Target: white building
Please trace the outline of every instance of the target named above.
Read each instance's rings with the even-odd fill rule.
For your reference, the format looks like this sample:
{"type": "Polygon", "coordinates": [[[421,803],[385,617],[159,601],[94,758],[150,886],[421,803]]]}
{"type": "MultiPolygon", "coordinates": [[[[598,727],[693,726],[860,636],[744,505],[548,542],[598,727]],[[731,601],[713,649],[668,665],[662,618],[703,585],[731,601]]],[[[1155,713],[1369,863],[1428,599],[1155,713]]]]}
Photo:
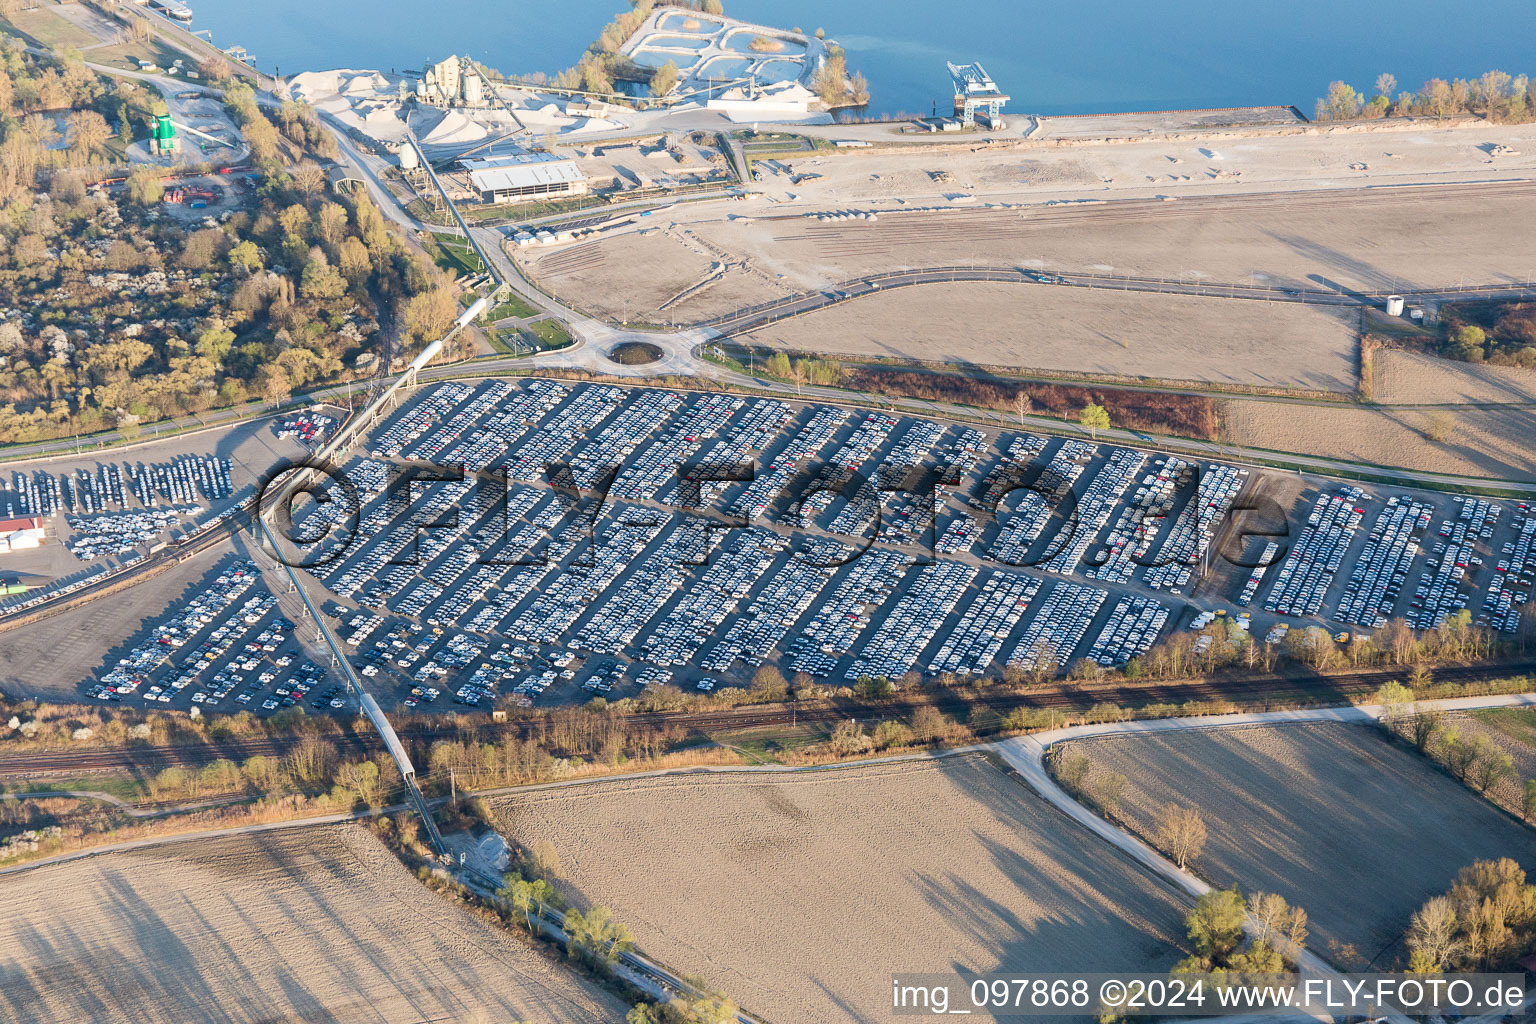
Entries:
{"type": "Polygon", "coordinates": [[[40,517],[24,517],[14,519],[0,520],[0,553],[38,548],[44,541],[44,520],[40,517]]]}
{"type": "Polygon", "coordinates": [[[505,203],[524,198],[551,196],[572,196],[586,194],[589,190],[586,176],[573,160],[548,153],[530,154],[461,161],[462,165],[469,171],[472,185],[486,203],[505,203]]]}

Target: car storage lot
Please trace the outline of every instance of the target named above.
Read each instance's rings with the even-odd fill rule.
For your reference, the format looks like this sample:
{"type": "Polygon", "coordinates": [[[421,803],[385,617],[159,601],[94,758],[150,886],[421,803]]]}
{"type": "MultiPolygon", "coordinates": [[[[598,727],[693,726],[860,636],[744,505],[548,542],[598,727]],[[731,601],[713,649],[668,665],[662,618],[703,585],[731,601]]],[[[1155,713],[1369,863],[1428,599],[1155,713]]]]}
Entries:
{"type": "MultiPolygon", "coordinates": [[[[1006,663],[1067,665],[1090,653],[1106,665],[1123,664],[1164,635],[1192,581],[1188,559],[1248,479],[1248,471],[1216,466],[1197,481],[1195,467],[1158,455],[876,412],[757,399],[533,380],[442,384],[424,391],[375,431],[347,473],[364,498],[354,544],[314,573],[332,593],[340,634],[380,693],[412,706],[443,700],[485,706],[502,696],[547,701],[630,695],[659,680],[705,690],[746,681],[764,663],[847,685],[865,676],[1000,671],[1006,663]],[[390,491],[390,463],[463,465],[470,478],[390,491]],[[723,466],[754,463],[752,480],[680,485],[680,464],[723,466]],[[922,495],[921,471],[939,465],[955,468],[937,503],[922,495]],[[965,523],[970,532],[930,565],[923,555],[930,536],[952,539],[965,523]],[[716,530],[705,517],[677,515],[677,505],[692,505],[748,525],[716,530]],[[587,518],[606,469],[621,466],[595,524],[587,518]],[[580,495],[552,490],[545,467],[561,462],[580,495]],[[1075,517],[1065,530],[1049,513],[1076,486],[1075,517]],[[1107,555],[1116,563],[1101,587],[1083,557],[1107,555]],[[1178,566],[1131,563],[1130,551],[1148,559],[1181,552],[1178,566]],[[998,522],[992,496],[1012,501],[998,522]],[[498,481],[476,472],[505,470],[506,492],[498,481]],[[453,523],[417,531],[403,524],[453,523]]],[[[350,509],[330,506],[339,529],[350,509]]]]}
{"type": "Polygon", "coordinates": [[[22,595],[0,596],[0,613],[48,595],[50,590],[139,561],[164,544],[176,542],[252,496],[262,476],[283,460],[302,456],[304,449],[297,438],[282,435],[269,417],[263,417],[225,428],[201,430],[155,440],[145,431],[146,441],[107,450],[83,444],[79,452],[47,459],[0,462],[0,519],[35,515],[44,518],[45,539],[41,548],[5,553],[0,559],[0,580],[24,584],[31,589],[22,595]]]}
{"type": "MultiPolygon", "coordinates": [[[[435,383],[416,392],[364,439],[342,469],[358,503],[336,486],[330,504],[305,503],[299,530],[333,539],[299,553],[327,594],[322,606],[358,670],[385,705],[487,708],[500,701],[557,703],[633,695],[661,682],[704,691],[743,683],[767,663],[842,685],[864,677],[1062,670],[1083,659],[1121,666],[1179,628],[1203,625],[1218,610],[1276,644],[1289,624],[1320,623],[1332,633],[1368,634],[1393,614],[1432,624],[1462,606],[1497,628],[1515,629],[1536,565],[1536,522],[1520,504],[1308,480],[1291,508],[1292,534],[1255,569],[1201,576],[1222,549],[1260,557],[1271,538],[1224,546],[1224,526],[1270,487],[1262,471],[1089,442],[820,404],[535,379],[435,383]],[[464,467],[463,480],[400,484],[405,466],[435,474],[433,467],[464,467]],[[728,479],[744,464],[752,479],[728,479]]],[[[294,653],[291,624],[245,597],[238,607],[208,609],[161,646],[175,649],[127,691],[119,678],[105,699],[147,699],[174,706],[235,702],[261,712],[303,701],[322,709],[340,696],[333,681],[294,653]]]]}
{"type": "Polygon", "coordinates": [[[1217,886],[1276,892],[1308,910],[1314,949],[1328,950],[1333,942],[1352,944],[1372,970],[1400,969],[1401,937],[1413,912],[1430,896],[1447,890],[1460,868],[1479,858],[1515,857],[1528,871],[1536,866],[1536,842],[1529,830],[1408,749],[1387,743],[1378,728],[1339,724],[1311,724],[1162,733],[1095,739],[1075,744],[1100,769],[1123,773],[1128,780],[1120,805],[1128,825],[1145,839],[1154,832],[1157,810],[1169,800],[1200,808],[1210,836],[1194,869],[1217,886]]]}
{"type": "Polygon", "coordinates": [[[6,998],[0,1002],[0,1022],[173,1020],[185,1024],[241,1024],[272,1021],[376,1022],[385,1020],[484,1021],[532,1020],[592,1024],[621,1020],[626,1008],[620,1000],[551,961],[505,930],[490,926],[426,888],[364,826],[347,824],[268,831],[254,836],[201,839],[36,868],[0,878],[0,973],[6,998]]]}
{"type": "Polygon", "coordinates": [[[568,880],[561,884],[579,905],[604,904],[632,928],[642,949],[684,973],[699,974],[768,1020],[814,1023],[885,1020],[890,1016],[890,978],[893,972],[1164,970],[1181,957],[1183,898],[1047,806],[1026,787],[978,755],[809,772],[632,779],[522,792],[493,801],[497,830],[524,846],[551,841],[568,880]]]}

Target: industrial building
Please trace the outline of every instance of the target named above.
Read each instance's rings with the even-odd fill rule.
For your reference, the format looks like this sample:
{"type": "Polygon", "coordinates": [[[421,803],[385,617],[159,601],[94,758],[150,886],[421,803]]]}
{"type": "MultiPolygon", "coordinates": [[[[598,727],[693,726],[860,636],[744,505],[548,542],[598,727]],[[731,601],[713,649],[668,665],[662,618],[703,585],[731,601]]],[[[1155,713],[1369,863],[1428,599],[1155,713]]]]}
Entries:
{"type": "Polygon", "coordinates": [[[479,72],[465,68],[468,61],[455,55],[435,64],[428,65],[416,85],[416,98],[421,102],[440,107],[460,106],[469,107],[482,107],[486,105],[484,82],[479,72]]]}
{"type": "Polygon", "coordinates": [[[1002,107],[1011,97],[1003,93],[979,63],[957,65],[951,62],[948,67],[954,86],[954,116],[960,118],[963,126],[974,127],[977,123],[978,111],[985,118],[986,126],[993,131],[1004,129],[1005,124],[1001,116],[1002,107]]]}
{"type": "Polygon", "coordinates": [[[583,195],[589,191],[587,178],[574,161],[551,153],[533,153],[462,161],[460,165],[468,171],[472,187],[486,203],[504,203],[534,197],[583,195]]]}
{"type": "Polygon", "coordinates": [[[19,518],[0,520],[0,553],[38,548],[44,541],[44,521],[42,517],[31,516],[19,518]]]}

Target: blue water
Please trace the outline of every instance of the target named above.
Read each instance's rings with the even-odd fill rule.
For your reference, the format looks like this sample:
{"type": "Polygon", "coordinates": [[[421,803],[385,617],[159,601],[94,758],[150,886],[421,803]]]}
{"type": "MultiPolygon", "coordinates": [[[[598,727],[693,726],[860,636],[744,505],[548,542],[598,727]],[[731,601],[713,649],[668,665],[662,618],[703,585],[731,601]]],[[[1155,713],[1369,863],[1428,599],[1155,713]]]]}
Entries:
{"type": "MultiPolygon", "coordinates": [[[[950,93],[945,61],[980,61],[1013,99],[1013,111],[1059,113],[1292,103],[1308,114],[1330,80],[1341,78],[1364,90],[1384,71],[1394,73],[1402,88],[1415,88],[1429,77],[1472,77],[1490,68],[1536,74],[1536,5],[1526,0],[1481,0],[1470,8],[1434,0],[1339,4],[1334,0],[1293,0],[1285,4],[1229,0],[1092,0],[1024,4],[1014,0],[922,0],[725,0],[729,15],[778,27],[824,28],[847,49],[851,68],[865,72],[871,84],[870,114],[945,111],[950,93]]],[[[559,4],[486,0],[303,0],[191,0],[195,28],[211,30],[216,43],[246,46],[263,70],[297,71],[338,67],[414,69],[452,53],[472,56],[505,72],[552,71],[571,64],[625,0],[567,0],[559,4]]]]}

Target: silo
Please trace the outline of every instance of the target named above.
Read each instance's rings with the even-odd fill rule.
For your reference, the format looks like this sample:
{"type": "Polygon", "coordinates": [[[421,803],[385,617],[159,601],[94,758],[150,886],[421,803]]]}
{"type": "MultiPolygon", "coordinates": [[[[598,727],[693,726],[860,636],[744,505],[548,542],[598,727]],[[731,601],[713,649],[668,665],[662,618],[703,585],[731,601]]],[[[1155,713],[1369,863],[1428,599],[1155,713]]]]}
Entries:
{"type": "Polygon", "coordinates": [[[1395,317],[1401,316],[1404,310],[1405,301],[1403,296],[1399,295],[1388,295],[1386,310],[1389,315],[1395,317]]]}
{"type": "Polygon", "coordinates": [[[419,165],[419,160],[415,148],[408,143],[404,143],[400,148],[398,156],[399,164],[402,170],[415,170],[419,165]]]}

